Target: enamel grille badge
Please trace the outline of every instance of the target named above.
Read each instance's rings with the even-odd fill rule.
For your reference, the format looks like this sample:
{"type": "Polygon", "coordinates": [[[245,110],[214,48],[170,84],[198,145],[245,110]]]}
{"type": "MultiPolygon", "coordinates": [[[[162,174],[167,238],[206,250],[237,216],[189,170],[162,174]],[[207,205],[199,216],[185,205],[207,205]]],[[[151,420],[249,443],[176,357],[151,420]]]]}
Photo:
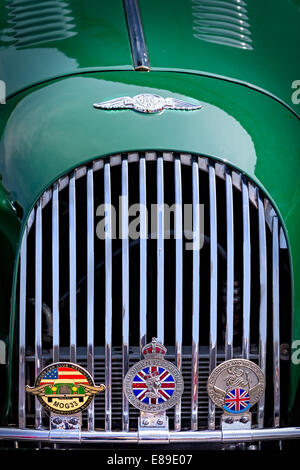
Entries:
{"type": "Polygon", "coordinates": [[[151,343],[147,344],[142,351],[145,358],[134,365],[127,373],[124,380],[124,392],[129,402],[135,407],[143,411],[154,413],[164,411],[175,405],[181,397],[184,387],[183,378],[177,367],[170,362],[164,359],[167,349],[154,338],[151,343]]]}
{"type": "Polygon", "coordinates": [[[93,379],[87,371],[80,366],[70,363],[55,363],[44,368],[36,379],[34,387],[26,386],[26,391],[31,394],[35,395],[44,408],[57,414],[68,415],[79,413],[88,407],[97,393],[104,391],[105,385],[95,386],[93,379]]]}
{"type": "Polygon", "coordinates": [[[215,405],[223,409],[225,413],[234,414],[240,414],[248,411],[254,404],[258,402],[264,393],[265,383],[264,375],[260,368],[253,362],[245,359],[232,359],[222,363],[213,370],[209,377],[207,388],[209,397],[215,405]]]}
{"type": "Polygon", "coordinates": [[[133,97],[126,96],[94,104],[93,106],[98,109],[110,110],[119,109],[132,109],[135,111],[143,113],[157,113],[163,111],[164,109],[183,110],[187,111],[201,109],[203,105],[195,105],[191,103],[187,102],[183,100],[172,98],[163,98],[162,96],[154,94],[148,94],[139,94],[133,97]]]}

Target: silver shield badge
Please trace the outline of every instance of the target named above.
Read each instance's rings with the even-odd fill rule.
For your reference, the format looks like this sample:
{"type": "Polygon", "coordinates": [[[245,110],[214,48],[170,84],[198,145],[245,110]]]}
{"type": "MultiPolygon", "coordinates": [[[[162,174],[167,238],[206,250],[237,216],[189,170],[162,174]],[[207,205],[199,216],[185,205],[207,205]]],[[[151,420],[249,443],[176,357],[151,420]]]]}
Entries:
{"type": "Polygon", "coordinates": [[[215,405],[223,409],[226,414],[241,414],[247,412],[252,406],[258,402],[264,393],[265,383],[264,375],[260,368],[254,362],[244,359],[232,359],[222,363],[213,370],[209,377],[207,389],[209,397],[215,405]]]}
{"type": "Polygon", "coordinates": [[[122,109],[132,109],[138,112],[145,113],[157,113],[163,111],[164,109],[179,110],[187,110],[185,111],[201,109],[202,105],[199,104],[197,105],[187,102],[183,100],[172,98],[163,98],[162,96],[154,94],[144,94],[139,94],[133,97],[126,96],[93,104],[95,108],[107,110],[122,109]]]}
{"type": "Polygon", "coordinates": [[[145,358],[130,368],[124,379],[124,392],[129,402],[135,407],[145,412],[156,413],[164,411],[175,405],[181,397],[184,388],[182,375],[176,366],[164,359],[167,349],[154,338],[151,343],[147,344],[142,351],[145,358]]]}

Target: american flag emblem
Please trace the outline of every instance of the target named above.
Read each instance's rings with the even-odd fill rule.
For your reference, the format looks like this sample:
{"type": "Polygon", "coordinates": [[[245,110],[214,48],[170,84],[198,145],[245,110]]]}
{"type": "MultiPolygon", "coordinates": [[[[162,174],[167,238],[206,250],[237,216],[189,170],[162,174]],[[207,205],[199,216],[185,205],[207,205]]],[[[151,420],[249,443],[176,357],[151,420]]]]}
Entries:
{"type": "Polygon", "coordinates": [[[240,388],[236,388],[226,393],[225,400],[225,404],[224,409],[229,412],[234,413],[241,413],[245,411],[249,408],[250,408],[250,398],[248,392],[240,388]]]}
{"type": "Polygon", "coordinates": [[[76,384],[78,383],[82,384],[86,384],[90,383],[82,372],[74,368],[70,367],[59,367],[52,369],[45,373],[45,375],[40,379],[40,384],[49,384],[54,383],[55,380],[59,380],[61,382],[71,382],[76,384]]]}
{"type": "Polygon", "coordinates": [[[158,366],[149,366],[143,368],[134,376],[132,384],[132,390],[137,399],[141,402],[145,404],[158,405],[167,402],[173,395],[175,388],[175,381],[173,376],[166,368],[158,366]]]}

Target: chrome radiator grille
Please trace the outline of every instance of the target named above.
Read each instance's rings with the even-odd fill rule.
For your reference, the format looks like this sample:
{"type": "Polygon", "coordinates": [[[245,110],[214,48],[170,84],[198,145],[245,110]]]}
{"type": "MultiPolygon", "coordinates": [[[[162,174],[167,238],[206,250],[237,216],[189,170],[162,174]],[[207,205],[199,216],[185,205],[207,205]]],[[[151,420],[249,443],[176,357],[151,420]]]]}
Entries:
{"type": "Polygon", "coordinates": [[[236,357],[249,358],[261,365],[267,380],[266,403],[264,397],[254,411],[254,422],[259,428],[265,425],[280,426],[280,335],[290,337],[279,318],[285,306],[284,326],[289,324],[290,292],[279,284],[280,272],[289,278],[289,266],[281,252],[286,252],[285,239],[276,213],[261,191],[241,174],[224,165],[200,156],[162,152],[147,152],[110,156],[76,169],[53,184],[40,198],[29,217],[22,240],[19,273],[19,388],[18,405],[19,427],[47,425],[47,418],[36,399],[25,395],[25,384],[33,384],[34,379],[47,364],[61,360],[68,360],[84,365],[98,382],[106,382],[105,396],[97,398],[85,414],[85,426],[90,430],[97,428],[128,431],[137,427],[137,410],[130,406],[122,392],[123,378],[130,366],[140,359],[140,348],[155,335],[169,348],[167,358],[183,371],[185,386],[182,402],[168,412],[172,429],[181,430],[213,429],[219,425],[219,413],[206,395],[206,383],[209,374],[220,361],[236,357]],[[199,232],[200,222],[199,203],[204,205],[204,248],[188,251],[184,248],[189,235],[184,229],[184,204],[191,206],[193,232],[199,232]],[[132,204],[140,204],[140,238],[133,240],[129,237],[132,204]],[[164,232],[166,214],[164,204],[175,204],[174,223],[167,236],[164,232]],[[105,211],[105,240],[99,240],[97,233],[103,203],[107,204],[105,211]],[[152,234],[146,220],[152,204],[157,204],[155,230],[152,234]]]}

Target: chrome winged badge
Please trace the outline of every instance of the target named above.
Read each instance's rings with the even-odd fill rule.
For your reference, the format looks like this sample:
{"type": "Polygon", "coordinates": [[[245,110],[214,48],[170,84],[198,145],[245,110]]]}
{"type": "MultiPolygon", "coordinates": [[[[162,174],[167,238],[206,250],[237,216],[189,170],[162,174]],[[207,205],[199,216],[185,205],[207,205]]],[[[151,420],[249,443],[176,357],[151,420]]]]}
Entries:
{"type": "Polygon", "coordinates": [[[174,98],[163,98],[162,96],[154,94],[139,94],[132,97],[126,96],[93,104],[95,108],[107,110],[122,109],[132,109],[138,112],[145,113],[157,113],[163,111],[164,109],[179,110],[187,110],[185,111],[201,109],[203,105],[195,105],[186,101],[174,98]]]}

